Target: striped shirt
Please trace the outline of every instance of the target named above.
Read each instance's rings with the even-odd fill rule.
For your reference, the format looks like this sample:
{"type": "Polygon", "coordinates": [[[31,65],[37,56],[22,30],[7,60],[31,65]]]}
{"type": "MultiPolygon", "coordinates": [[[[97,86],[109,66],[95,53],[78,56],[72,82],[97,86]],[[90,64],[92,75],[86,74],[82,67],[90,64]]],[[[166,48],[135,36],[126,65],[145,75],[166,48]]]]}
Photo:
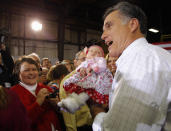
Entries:
{"type": "Polygon", "coordinates": [[[117,65],[117,69],[114,78],[113,82],[112,89],[109,95],[109,111],[106,113],[99,113],[95,118],[93,125],[93,130],[96,131],[156,131],[160,130],[162,124],[163,124],[165,117],[168,103],[167,99],[169,88],[171,85],[171,54],[165,50],[157,46],[148,43],[145,38],[139,38],[132,43],[127,47],[119,58],[116,63],[117,65]]]}

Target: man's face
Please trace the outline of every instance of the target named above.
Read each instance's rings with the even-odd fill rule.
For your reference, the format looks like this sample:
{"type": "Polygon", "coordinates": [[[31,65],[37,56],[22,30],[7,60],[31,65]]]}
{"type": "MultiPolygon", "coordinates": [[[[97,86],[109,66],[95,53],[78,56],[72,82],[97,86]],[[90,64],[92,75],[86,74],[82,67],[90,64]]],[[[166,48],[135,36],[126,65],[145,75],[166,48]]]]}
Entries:
{"type": "Polygon", "coordinates": [[[47,78],[46,77],[48,72],[48,68],[44,67],[42,69],[41,75],[39,79],[39,82],[43,82],[41,83],[47,82],[47,78]]]}
{"type": "Polygon", "coordinates": [[[51,65],[51,62],[47,59],[45,59],[42,63],[42,67],[46,67],[46,68],[50,69],[51,65]]]}
{"type": "Polygon", "coordinates": [[[85,51],[82,51],[79,56],[77,60],[76,58],[74,61],[74,66],[77,67],[84,61],[85,61],[86,55],[84,52],[85,51]]]}
{"type": "Polygon", "coordinates": [[[126,47],[127,39],[130,32],[129,28],[128,23],[123,23],[123,21],[122,21],[118,11],[113,11],[115,12],[112,12],[108,15],[104,21],[103,29],[103,33],[101,37],[109,47],[108,49],[109,51],[109,55],[113,57],[119,57],[122,53],[123,51],[126,47]],[[110,46],[110,42],[114,42],[111,44],[110,46]]]}

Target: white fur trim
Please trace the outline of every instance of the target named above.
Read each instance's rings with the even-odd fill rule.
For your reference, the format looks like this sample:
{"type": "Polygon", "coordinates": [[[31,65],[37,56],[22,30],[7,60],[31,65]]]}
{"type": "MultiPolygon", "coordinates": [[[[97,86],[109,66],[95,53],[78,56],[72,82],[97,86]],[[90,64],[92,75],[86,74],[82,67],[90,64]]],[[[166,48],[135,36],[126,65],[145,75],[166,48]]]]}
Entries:
{"type": "Polygon", "coordinates": [[[82,105],[84,105],[87,100],[88,100],[89,96],[85,93],[80,93],[79,95],[75,93],[72,93],[70,96],[65,99],[61,100],[58,104],[58,106],[63,108],[67,110],[67,111],[71,113],[75,113],[82,105]]]}

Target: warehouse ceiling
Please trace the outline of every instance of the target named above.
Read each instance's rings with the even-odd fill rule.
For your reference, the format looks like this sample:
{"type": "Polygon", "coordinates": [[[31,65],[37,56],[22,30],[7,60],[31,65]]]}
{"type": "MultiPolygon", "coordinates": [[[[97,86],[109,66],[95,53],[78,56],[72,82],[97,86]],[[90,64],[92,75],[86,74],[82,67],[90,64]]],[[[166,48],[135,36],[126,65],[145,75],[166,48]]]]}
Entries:
{"type": "MultiPolygon", "coordinates": [[[[105,10],[112,5],[116,4],[117,2],[122,0],[0,0],[1,7],[3,4],[8,6],[7,7],[11,4],[11,8],[13,6],[21,7],[25,6],[26,7],[31,9],[29,10],[38,10],[42,11],[45,10],[48,12],[52,11],[51,12],[62,15],[63,16],[68,19],[69,18],[75,19],[76,20],[86,25],[99,30],[102,31],[102,26],[103,24],[102,17],[105,10]]],[[[155,34],[155,33],[148,32],[147,38],[148,38],[150,42],[159,42],[162,35],[169,35],[170,37],[171,31],[171,25],[169,4],[165,1],[159,0],[126,0],[128,1],[138,5],[144,10],[148,18],[148,28],[154,28],[159,30],[160,32],[155,34]]]]}
{"type": "MultiPolygon", "coordinates": [[[[171,30],[170,9],[169,3],[166,2],[168,1],[156,0],[127,0],[141,7],[145,12],[148,18],[148,28],[154,28],[160,31],[160,32],[155,34],[155,33],[148,32],[147,37],[150,41],[151,42],[156,42],[160,41],[161,36],[165,35],[170,36],[169,34],[171,34],[171,30]]],[[[100,28],[101,28],[103,23],[102,18],[103,14],[106,9],[107,8],[115,4],[119,1],[122,1],[120,0],[89,0],[89,2],[87,2],[84,0],[78,0],[78,4],[73,3],[73,7],[75,8],[71,8],[68,15],[79,19],[86,22],[89,21],[94,21],[94,22],[99,24],[100,28]]],[[[170,38],[166,40],[171,40],[170,38]]]]}

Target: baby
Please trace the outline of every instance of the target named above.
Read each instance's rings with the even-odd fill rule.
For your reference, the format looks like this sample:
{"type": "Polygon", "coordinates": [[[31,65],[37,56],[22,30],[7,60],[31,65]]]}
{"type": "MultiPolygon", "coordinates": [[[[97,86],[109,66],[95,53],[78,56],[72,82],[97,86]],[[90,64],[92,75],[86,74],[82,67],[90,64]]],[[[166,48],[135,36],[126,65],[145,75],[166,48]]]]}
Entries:
{"type": "Polygon", "coordinates": [[[86,54],[86,59],[85,61],[81,63],[81,65],[76,68],[76,73],[64,82],[64,88],[66,92],[70,94],[66,99],[61,100],[57,105],[65,109],[69,112],[73,113],[77,110],[83,105],[84,105],[86,101],[90,98],[96,103],[101,104],[108,104],[108,97],[109,91],[112,85],[112,83],[113,77],[111,73],[107,68],[106,61],[104,57],[104,53],[103,49],[100,46],[94,45],[89,48],[90,49],[85,50],[87,55],[86,54]]]}

